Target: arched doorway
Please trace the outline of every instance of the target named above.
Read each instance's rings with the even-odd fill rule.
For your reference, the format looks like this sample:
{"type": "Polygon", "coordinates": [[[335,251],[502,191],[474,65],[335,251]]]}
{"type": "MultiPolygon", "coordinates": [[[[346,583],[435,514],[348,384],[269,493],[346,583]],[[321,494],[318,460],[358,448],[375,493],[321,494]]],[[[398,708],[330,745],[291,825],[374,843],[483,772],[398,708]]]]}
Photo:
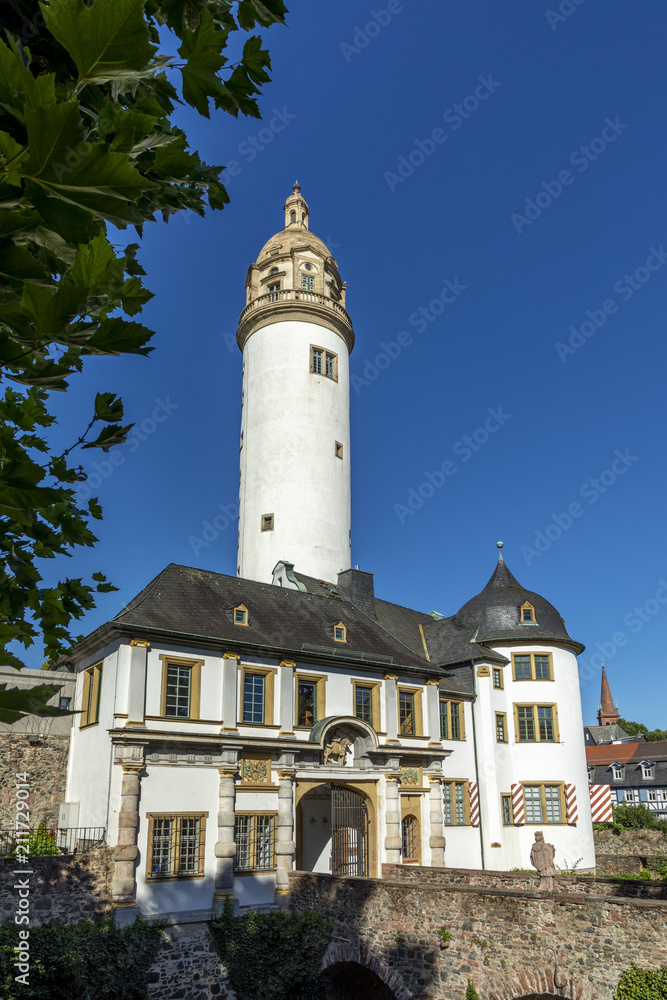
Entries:
{"type": "Polygon", "coordinates": [[[321,782],[299,782],[297,788],[297,866],[299,870],[350,876],[367,876],[375,874],[376,854],[373,799],[369,791],[354,787],[351,783],[321,782]]]}
{"type": "Polygon", "coordinates": [[[380,978],[376,973],[355,962],[350,961],[335,964],[326,969],[324,974],[327,981],[327,1000],[358,1000],[362,997],[366,1000],[396,1000],[396,995],[380,978]]]}

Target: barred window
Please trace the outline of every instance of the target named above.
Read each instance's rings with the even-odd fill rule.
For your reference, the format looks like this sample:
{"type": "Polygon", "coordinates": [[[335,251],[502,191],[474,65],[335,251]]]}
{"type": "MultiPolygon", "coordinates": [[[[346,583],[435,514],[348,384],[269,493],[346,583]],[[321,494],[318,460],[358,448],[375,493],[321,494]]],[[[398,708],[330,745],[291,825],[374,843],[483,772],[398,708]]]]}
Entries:
{"type": "Polygon", "coordinates": [[[497,742],[502,743],[507,742],[506,727],[506,716],[502,713],[496,713],[495,720],[496,718],[496,736],[497,742]]]}
{"type": "Polygon", "coordinates": [[[512,800],[511,795],[501,795],[502,817],[503,826],[513,825],[513,821],[512,800]]]}
{"type": "Polygon", "coordinates": [[[402,856],[404,860],[418,861],[421,855],[420,846],[420,827],[418,819],[412,815],[408,815],[402,819],[402,856]]]}
{"type": "Polygon", "coordinates": [[[443,809],[445,825],[467,825],[469,813],[469,804],[468,787],[466,781],[443,782],[443,809]]]}
{"type": "Polygon", "coordinates": [[[493,687],[496,689],[503,689],[503,679],[502,672],[500,668],[493,668],[493,687]]]}
{"type": "Polygon", "coordinates": [[[440,731],[440,738],[445,740],[449,738],[448,709],[448,702],[440,698],[439,705],[440,731]]]}
{"type": "Polygon", "coordinates": [[[325,356],[325,373],[327,377],[331,378],[335,377],[334,365],[335,361],[334,355],[327,352],[325,356]]]}
{"type": "Polygon", "coordinates": [[[318,374],[322,374],[323,370],[323,350],[316,348],[312,348],[311,355],[311,372],[318,374]]]}
{"type": "Polygon", "coordinates": [[[311,352],[310,371],[316,374],[323,375],[336,381],[338,376],[337,367],[337,355],[322,348],[311,345],[311,352]]]}
{"type": "Polygon", "coordinates": [[[525,813],[525,824],[563,824],[564,807],[562,785],[535,784],[537,785],[523,785],[525,813]]]}
{"type": "Polygon", "coordinates": [[[235,838],[237,850],[235,862],[235,871],[239,872],[252,871],[268,871],[276,868],[275,849],[276,825],[276,814],[237,814],[235,825],[235,838]]]}
{"type": "Polygon", "coordinates": [[[147,879],[186,878],[202,877],[204,873],[205,820],[209,813],[191,815],[173,814],[149,814],[148,853],[150,860],[150,868],[147,874],[147,879]]]}

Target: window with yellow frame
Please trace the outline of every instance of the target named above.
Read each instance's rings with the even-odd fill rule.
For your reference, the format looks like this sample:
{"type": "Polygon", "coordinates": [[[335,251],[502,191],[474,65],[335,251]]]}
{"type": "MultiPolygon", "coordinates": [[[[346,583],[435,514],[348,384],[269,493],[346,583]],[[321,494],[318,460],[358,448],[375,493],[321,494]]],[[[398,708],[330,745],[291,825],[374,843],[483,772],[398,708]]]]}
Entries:
{"type": "Polygon", "coordinates": [[[443,782],[443,813],[445,826],[455,826],[470,825],[469,781],[452,780],[443,782]]]}
{"type": "Polygon", "coordinates": [[[521,654],[512,654],[513,677],[515,681],[553,681],[553,668],[552,657],[550,653],[523,653],[521,654]]]}
{"type": "Polygon", "coordinates": [[[198,720],[200,716],[200,693],[202,660],[162,655],[161,717],[185,720],[198,720]]]}
{"type": "Polygon", "coordinates": [[[82,709],[80,721],[80,728],[94,725],[99,722],[101,689],[103,664],[99,663],[86,669],[83,674],[82,709]]]}
{"type": "Polygon", "coordinates": [[[463,741],[466,739],[465,732],[464,709],[464,704],[461,702],[440,698],[439,703],[440,738],[444,740],[452,740],[463,741]]]}
{"type": "Polygon", "coordinates": [[[148,823],[147,868],[146,881],[160,880],[201,878],[204,876],[205,844],[205,824],[209,813],[170,813],[166,814],[152,813],[147,814],[148,823]]]}
{"type": "Polygon", "coordinates": [[[514,712],[515,734],[517,742],[533,742],[552,743],[559,742],[559,737],[557,713],[557,708],[555,704],[516,704],[513,706],[514,712]]]}
{"type": "Polygon", "coordinates": [[[295,673],[295,725],[300,728],[310,728],[318,722],[326,717],[326,675],[295,673]]]}
{"type": "Polygon", "coordinates": [[[564,787],[562,783],[529,783],[522,786],[524,799],[525,821],[526,825],[539,824],[552,824],[557,825],[566,823],[566,808],[564,792],[564,787]]]}

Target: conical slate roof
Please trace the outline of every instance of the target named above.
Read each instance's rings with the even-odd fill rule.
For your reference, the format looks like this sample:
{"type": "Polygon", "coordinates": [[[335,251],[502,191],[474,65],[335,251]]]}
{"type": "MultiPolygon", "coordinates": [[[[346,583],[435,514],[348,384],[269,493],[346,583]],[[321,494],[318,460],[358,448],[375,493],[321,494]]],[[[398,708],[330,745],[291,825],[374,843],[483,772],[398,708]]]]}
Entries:
{"type": "Polygon", "coordinates": [[[497,566],[483,590],[465,604],[450,621],[456,626],[472,629],[477,643],[492,643],[497,640],[510,641],[560,640],[577,647],[576,652],[582,652],[584,647],[569,636],[564,621],[555,607],[540,595],[524,588],[516,579],[505,564],[501,552],[497,566]],[[527,623],[521,621],[521,607],[527,602],[534,606],[535,622],[527,623]]]}

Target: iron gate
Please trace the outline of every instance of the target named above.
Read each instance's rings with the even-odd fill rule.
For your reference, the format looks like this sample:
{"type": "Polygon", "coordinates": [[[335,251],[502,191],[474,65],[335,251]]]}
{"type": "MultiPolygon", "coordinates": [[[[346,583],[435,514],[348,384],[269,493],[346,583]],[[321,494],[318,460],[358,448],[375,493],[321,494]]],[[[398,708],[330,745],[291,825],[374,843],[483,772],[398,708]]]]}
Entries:
{"type": "Polygon", "coordinates": [[[332,873],[336,875],[359,876],[368,876],[368,814],[362,795],[346,787],[331,785],[332,832],[332,873]]]}

